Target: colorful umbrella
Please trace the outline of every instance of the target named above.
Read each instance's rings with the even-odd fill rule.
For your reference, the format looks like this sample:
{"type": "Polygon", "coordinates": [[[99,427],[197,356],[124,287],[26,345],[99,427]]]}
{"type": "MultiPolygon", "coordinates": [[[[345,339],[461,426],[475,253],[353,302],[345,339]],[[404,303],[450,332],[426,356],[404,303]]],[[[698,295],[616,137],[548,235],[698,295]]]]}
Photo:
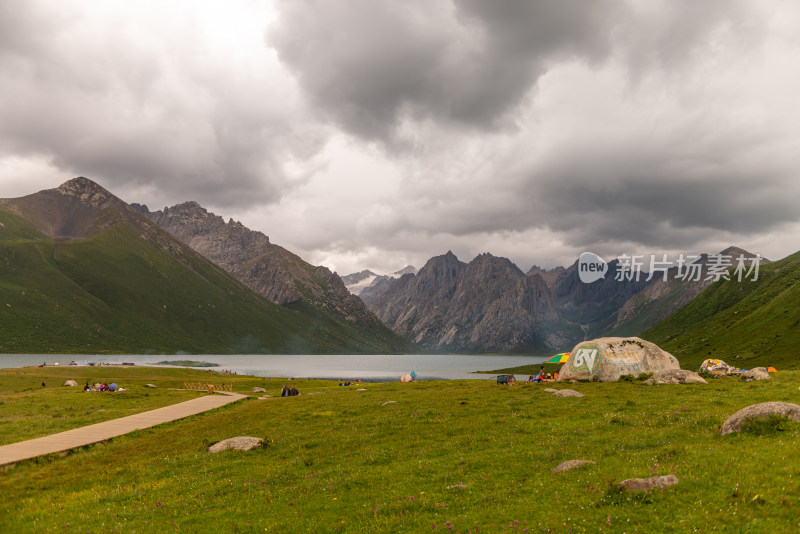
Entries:
{"type": "Polygon", "coordinates": [[[560,353],[555,355],[543,362],[545,364],[554,363],[563,364],[567,362],[570,356],[569,351],[564,353],[560,353]]]}

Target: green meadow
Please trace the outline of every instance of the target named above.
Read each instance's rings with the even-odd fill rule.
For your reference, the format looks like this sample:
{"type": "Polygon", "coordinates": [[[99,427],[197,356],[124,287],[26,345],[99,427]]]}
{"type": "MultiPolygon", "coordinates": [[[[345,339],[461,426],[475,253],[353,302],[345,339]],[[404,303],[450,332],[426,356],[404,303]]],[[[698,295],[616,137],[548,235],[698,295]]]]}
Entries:
{"type": "MultiPolygon", "coordinates": [[[[729,415],[750,404],[772,400],[800,403],[800,371],[784,371],[767,381],[746,383],[730,378],[714,379],[706,386],[646,386],[638,382],[571,384],[584,398],[556,398],[539,385],[498,386],[491,381],[469,380],[366,384],[338,388],[337,382],[293,381],[302,395],[290,398],[248,399],[211,412],[134,433],[73,452],[22,462],[0,473],[0,532],[584,532],[792,532],[800,529],[800,424],[777,420],[749,425],[743,433],[720,438],[718,428],[729,415]],[[634,495],[617,493],[613,484],[626,478],[676,474],[678,486],[634,495]],[[264,447],[249,452],[207,453],[209,445],[232,436],[264,437],[264,447]],[[555,475],[550,469],[569,459],[589,459],[596,463],[555,475]]],[[[193,368],[33,368],[0,370],[0,429],[4,444],[190,398],[198,393],[170,390],[190,380],[232,383],[234,391],[248,393],[257,385],[275,397],[286,380],[224,375],[193,368]],[[65,379],[114,381],[129,390],[121,393],[88,393],[59,386],[65,379]],[[16,413],[23,413],[29,425],[20,425],[16,413]]]]}

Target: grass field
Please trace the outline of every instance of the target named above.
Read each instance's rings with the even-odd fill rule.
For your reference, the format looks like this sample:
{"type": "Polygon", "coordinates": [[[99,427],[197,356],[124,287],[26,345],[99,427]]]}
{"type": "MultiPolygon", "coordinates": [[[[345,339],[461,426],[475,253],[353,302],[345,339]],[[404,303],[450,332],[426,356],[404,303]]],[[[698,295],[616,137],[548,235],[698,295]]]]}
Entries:
{"type": "MultiPolygon", "coordinates": [[[[296,381],[301,397],[243,401],[212,412],[135,433],[61,457],[50,457],[18,464],[0,476],[0,532],[422,532],[426,531],[479,532],[792,532],[800,529],[800,425],[786,422],[752,425],[742,434],[720,437],[717,429],[728,416],[748,405],[765,401],[800,402],[800,371],[774,374],[771,381],[748,383],[722,378],[700,386],[646,386],[639,383],[583,383],[570,386],[587,396],[583,398],[555,398],[538,386],[500,386],[481,380],[371,384],[343,388],[333,383],[296,381]],[[648,494],[620,495],[610,487],[621,479],[671,474],[680,478],[677,486],[648,494]],[[250,452],[206,453],[209,444],[240,434],[265,438],[266,446],[250,452]],[[549,471],[565,459],[591,459],[595,464],[557,475],[549,471]]],[[[0,371],[0,417],[21,408],[13,396],[26,394],[29,403],[59,405],[58,426],[69,427],[95,398],[92,394],[68,395],[58,388],[40,388],[40,370],[54,384],[72,369],[34,369],[0,371]]],[[[186,399],[187,393],[165,390],[186,380],[213,375],[207,371],[153,368],[108,368],[102,377],[92,369],[92,376],[128,385],[135,394],[146,381],[159,385],[158,397],[137,398],[144,403],[186,399]]],[[[247,392],[256,384],[276,396],[284,380],[228,376],[236,391],[247,392]]]]}

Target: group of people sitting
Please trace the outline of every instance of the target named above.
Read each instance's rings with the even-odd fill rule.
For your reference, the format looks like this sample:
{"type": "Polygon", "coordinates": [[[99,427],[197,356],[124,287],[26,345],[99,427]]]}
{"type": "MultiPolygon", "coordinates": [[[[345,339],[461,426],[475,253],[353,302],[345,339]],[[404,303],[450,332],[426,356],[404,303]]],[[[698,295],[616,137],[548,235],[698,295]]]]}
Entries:
{"type": "Polygon", "coordinates": [[[98,383],[91,387],[87,380],[84,386],[83,391],[94,392],[92,391],[105,392],[124,391],[124,388],[117,388],[117,384],[115,383],[108,385],[104,383],[98,383]]]}
{"type": "Polygon", "coordinates": [[[556,381],[558,376],[558,372],[552,373],[544,373],[544,367],[542,366],[539,373],[535,375],[530,375],[527,383],[531,383],[552,382],[556,381]]]}
{"type": "Polygon", "coordinates": [[[281,397],[296,396],[300,394],[293,384],[290,388],[285,385],[284,385],[281,391],[281,397]]]}

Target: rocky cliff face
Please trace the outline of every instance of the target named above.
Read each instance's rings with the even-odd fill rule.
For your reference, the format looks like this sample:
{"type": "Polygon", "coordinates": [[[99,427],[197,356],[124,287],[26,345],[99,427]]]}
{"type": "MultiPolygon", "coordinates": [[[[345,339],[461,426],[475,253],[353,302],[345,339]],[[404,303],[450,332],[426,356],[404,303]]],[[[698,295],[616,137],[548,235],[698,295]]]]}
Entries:
{"type": "Polygon", "coordinates": [[[544,271],[534,266],[528,274],[538,274],[547,280],[557,308],[568,320],[582,325],[587,336],[592,337],[598,336],[612,327],[615,323],[618,311],[632,296],[637,294],[647,285],[645,281],[646,273],[639,281],[633,280],[616,281],[614,275],[617,270],[617,259],[609,262],[608,275],[604,278],[588,284],[580,281],[577,261],[567,268],[560,267],[549,271],[544,271]]]}
{"type": "Polygon", "coordinates": [[[560,348],[572,342],[579,331],[560,316],[544,280],[538,275],[527,276],[509,260],[483,253],[468,264],[460,261],[451,251],[444,255],[432,258],[416,275],[406,274],[395,282],[371,304],[371,308],[388,326],[405,337],[433,350],[494,352],[536,350],[560,348]]]}
{"type": "Polygon", "coordinates": [[[173,235],[230,273],[244,284],[277,304],[285,305],[301,301],[328,312],[350,323],[361,323],[372,326],[380,325],[380,321],[370,312],[362,301],[349,293],[340,278],[325,267],[313,266],[291,252],[270,242],[268,237],[262,233],[248,229],[240,223],[232,220],[225,222],[223,218],[208,211],[195,202],[188,202],[151,213],[146,206],[135,204],[131,205],[173,235]]]}

